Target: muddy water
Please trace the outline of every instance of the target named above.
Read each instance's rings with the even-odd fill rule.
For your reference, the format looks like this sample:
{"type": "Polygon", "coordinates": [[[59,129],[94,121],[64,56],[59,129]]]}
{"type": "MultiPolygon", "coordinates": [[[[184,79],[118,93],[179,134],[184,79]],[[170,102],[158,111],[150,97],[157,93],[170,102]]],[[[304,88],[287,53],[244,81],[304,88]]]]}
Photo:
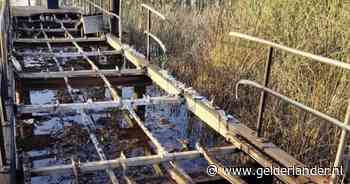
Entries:
{"type": "MultiPolygon", "coordinates": [[[[89,140],[87,131],[81,121],[80,115],[76,114],[67,115],[59,114],[34,114],[34,135],[45,135],[56,140],[38,149],[30,150],[26,152],[32,158],[41,157],[41,160],[32,160],[33,168],[63,164],[70,164],[72,157],[79,159],[82,162],[100,160],[93,145],[89,140]]],[[[145,116],[145,125],[163,145],[168,152],[189,150],[194,148],[194,143],[198,141],[203,133],[203,128],[200,123],[192,121],[189,125],[189,113],[183,104],[177,105],[162,104],[158,105],[147,106],[145,116]],[[184,147],[184,143],[189,143],[188,147],[184,147]]],[[[144,147],[145,141],[138,140],[136,136],[130,136],[135,132],[125,130],[129,128],[126,122],[122,119],[121,114],[117,112],[109,113],[104,112],[100,113],[92,114],[98,128],[97,133],[99,140],[104,146],[104,150],[109,159],[119,158],[121,149],[126,153],[127,157],[141,156],[145,154],[144,147]],[[124,140],[121,136],[129,137],[124,140]]],[[[63,99],[67,92],[55,90],[46,90],[34,91],[30,91],[30,98],[31,104],[50,104],[54,103],[59,99],[63,99]]],[[[74,177],[70,174],[58,176],[32,177],[31,183],[69,183],[74,181],[74,177]]],[[[190,172],[198,172],[204,169],[207,163],[199,159],[196,161],[184,161],[179,163],[190,172]]],[[[145,167],[137,167],[130,169],[128,174],[135,178],[154,175],[150,166],[145,167]]],[[[88,182],[92,180],[96,181],[107,182],[108,178],[102,170],[98,172],[85,174],[80,180],[88,182]]],[[[103,88],[98,91],[87,89],[80,89],[90,96],[95,95],[99,95],[98,99],[106,98],[110,98],[103,88]]],[[[127,87],[122,89],[123,98],[131,98],[133,95],[133,87],[127,87]]],[[[161,93],[154,85],[147,87],[147,95],[154,96],[161,93]]],[[[116,169],[116,173],[120,175],[120,170],[116,169]]],[[[139,130],[138,133],[143,134],[139,130]]]]}

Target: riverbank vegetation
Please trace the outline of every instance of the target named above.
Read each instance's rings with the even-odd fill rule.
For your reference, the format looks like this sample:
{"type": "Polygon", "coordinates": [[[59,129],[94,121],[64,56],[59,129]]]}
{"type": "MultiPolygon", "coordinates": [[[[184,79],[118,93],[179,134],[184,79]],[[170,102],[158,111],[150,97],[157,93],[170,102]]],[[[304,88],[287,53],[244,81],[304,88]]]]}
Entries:
{"type": "MultiPolygon", "coordinates": [[[[143,32],[146,28],[146,15],[139,5],[141,2],[149,4],[166,15],[168,21],[161,21],[155,17],[152,27],[152,32],[161,38],[168,50],[168,57],[165,67],[170,70],[182,81],[192,86],[203,94],[214,100],[215,104],[236,115],[242,123],[247,124],[250,128],[255,128],[259,98],[259,92],[253,89],[245,87],[240,90],[240,96],[239,100],[234,99],[235,83],[241,79],[250,79],[262,83],[263,79],[264,66],[268,50],[266,46],[230,37],[228,33],[232,31],[240,32],[270,40],[284,45],[345,62],[350,62],[350,56],[350,2],[342,0],[296,0],[227,0],[214,3],[207,1],[198,1],[192,4],[170,1],[152,0],[154,1],[131,0],[124,2],[124,22],[125,30],[129,31],[127,41],[145,47],[145,39],[143,32]]],[[[343,121],[347,105],[347,101],[350,97],[350,72],[334,67],[322,64],[280,51],[276,51],[274,57],[271,80],[269,87],[283,94],[343,121]]],[[[339,129],[328,123],[272,97],[269,97],[264,120],[264,136],[268,138],[298,159],[311,166],[330,166],[333,162],[340,133],[339,129]]]]}

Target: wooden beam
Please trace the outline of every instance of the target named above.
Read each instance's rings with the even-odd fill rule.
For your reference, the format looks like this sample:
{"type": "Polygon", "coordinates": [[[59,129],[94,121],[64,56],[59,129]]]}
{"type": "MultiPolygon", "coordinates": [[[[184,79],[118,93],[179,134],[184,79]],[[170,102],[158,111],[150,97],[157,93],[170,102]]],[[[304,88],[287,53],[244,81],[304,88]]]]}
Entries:
{"type": "Polygon", "coordinates": [[[48,42],[53,43],[63,43],[80,42],[99,42],[107,40],[103,37],[91,37],[87,38],[87,37],[85,38],[76,38],[72,39],[62,38],[58,38],[52,39],[54,38],[38,39],[34,39],[22,38],[16,39],[15,38],[14,43],[21,43],[21,44],[25,43],[29,44],[36,43],[44,43],[48,42]]]}
{"type": "Polygon", "coordinates": [[[163,104],[170,103],[181,103],[182,100],[178,97],[166,96],[161,97],[148,97],[139,99],[129,100],[113,101],[91,102],[78,103],[58,104],[53,104],[31,105],[17,105],[17,114],[36,113],[48,113],[69,112],[74,112],[78,109],[93,110],[99,110],[109,108],[114,108],[127,109],[131,107],[145,105],[163,104]]]}
{"type": "MultiPolygon", "coordinates": [[[[114,101],[120,101],[121,99],[118,94],[116,90],[115,90],[110,82],[106,77],[106,76],[101,73],[100,70],[96,64],[87,56],[86,56],[85,52],[81,46],[79,46],[79,45],[76,41],[72,41],[73,45],[77,48],[79,52],[83,54],[84,59],[91,65],[92,70],[95,70],[99,75],[101,79],[102,79],[109,90],[112,97],[114,101]]],[[[75,38],[68,32],[63,23],[61,23],[61,27],[65,30],[65,34],[72,40],[75,40],[75,38]]]]}
{"type": "MultiPolygon", "coordinates": [[[[22,52],[15,52],[16,55],[21,56],[35,56],[52,57],[61,58],[78,57],[82,57],[83,55],[82,53],[76,52],[55,52],[54,54],[43,52],[22,52]]],[[[84,54],[87,56],[106,56],[117,55],[121,54],[121,51],[118,51],[115,50],[111,51],[99,51],[85,52],[84,54]]]]}
{"type": "MultiPolygon", "coordinates": [[[[186,101],[188,109],[214,130],[227,139],[234,145],[238,147],[243,146],[256,148],[253,152],[249,150],[243,149],[243,151],[254,159],[263,166],[268,167],[271,163],[279,165],[282,167],[303,167],[305,165],[272,143],[263,140],[255,135],[253,130],[252,130],[245,125],[238,122],[238,120],[229,115],[226,115],[224,111],[216,108],[205,98],[201,96],[195,91],[190,88],[186,88],[184,84],[178,81],[156,65],[151,64],[141,55],[129,47],[123,46],[119,40],[111,34],[106,34],[107,41],[111,46],[117,50],[122,49],[124,50],[125,57],[137,67],[140,68],[146,68],[147,74],[152,80],[155,83],[168,93],[170,94],[183,95],[186,101]],[[238,139],[237,139],[233,136],[237,136],[248,141],[244,143],[238,139]]],[[[298,180],[311,181],[318,183],[326,182],[329,180],[325,177],[319,176],[300,176],[296,177],[284,176],[279,175],[278,177],[283,181],[288,180],[288,184],[298,180]]]]}
{"type": "MultiPolygon", "coordinates": [[[[59,78],[70,77],[68,78],[77,77],[97,77],[99,76],[97,72],[93,70],[75,70],[77,71],[72,71],[52,72],[47,72],[23,73],[25,72],[18,73],[18,77],[22,79],[46,79],[59,78]]],[[[145,71],[138,69],[124,69],[122,70],[100,70],[99,72],[106,76],[111,76],[115,77],[120,76],[118,77],[129,76],[137,76],[144,75],[145,71]]]]}
{"type": "MultiPolygon", "coordinates": [[[[19,27],[15,28],[16,31],[20,31],[33,32],[39,32],[42,30],[39,28],[30,28],[19,27]]],[[[60,28],[52,28],[48,29],[44,29],[45,32],[52,33],[57,33],[64,32],[64,30],[60,28]]],[[[68,28],[67,30],[71,32],[77,31],[81,31],[80,30],[73,28],[68,28]]]]}
{"type": "MultiPolygon", "coordinates": [[[[107,168],[117,168],[123,165],[128,167],[133,166],[139,166],[150,165],[159,163],[163,162],[167,162],[176,160],[177,161],[193,159],[201,158],[203,156],[199,151],[195,150],[193,151],[179,152],[160,155],[142,156],[130,158],[120,158],[112,160],[98,161],[81,163],[80,168],[80,172],[90,172],[100,170],[104,170],[107,168]]],[[[31,173],[39,176],[42,175],[55,175],[65,173],[70,173],[72,170],[72,164],[66,165],[60,165],[44,167],[34,168],[31,171],[31,173]]],[[[223,147],[218,147],[210,149],[209,152],[210,153],[218,155],[221,154],[228,154],[236,152],[236,148],[232,146],[225,146],[223,147]]]]}
{"type": "MultiPolygon", "coordinates": [[[[127,184],[136,184],[136,181],[134,180],[130,177],[128,177],[126,173],[127,167],[125,164],[122,164],[123,174],[123,178],[127,184]]],[[[121,154],[120,158],[125,159],[126,159],[126,157],[124,153],[122,151],[121,154]]]]}
{"type": "MultiPolygon", "coordinates": [[[[171,178],[175,180],[178,184],[194,184],[194,182],[190,176],[180,167],[176,161],[170,161],[172,162],[164,163],[162,164],[171,178]]],[[[155,146],[157,154],[169,154],[161,144],[145,126],[141,119],[138,116],[134,110],[130,109],[129,110],[130,114],[139,126],[144,132],[155,146]]]]}

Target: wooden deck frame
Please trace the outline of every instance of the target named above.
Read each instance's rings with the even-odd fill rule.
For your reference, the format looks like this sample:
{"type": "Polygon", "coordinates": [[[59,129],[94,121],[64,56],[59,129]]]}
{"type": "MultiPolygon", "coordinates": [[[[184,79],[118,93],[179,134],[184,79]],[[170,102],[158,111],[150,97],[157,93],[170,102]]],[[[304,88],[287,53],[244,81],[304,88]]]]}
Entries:
{"type": "MultiPolygon", "coordinates": [[[[95,128],[93,119],[91,116],[87,115],[83,109],[78,109],[77,112],[78,113],[82,116],[82,121],[83,121],[85,126],[86,126],[89,133],[90,140],[92,141],[99,156],[100,160],[104,161],[107,158],[95,134],[95,128]]],[[[68,77],[64,77],[64,78],[69,94],[74,102],[78,102],[79,100],[77,99],[83,100],[85,99],[81,98],[80,98],[75,95],[72,87],[70,86],[68,77]]],[[[110,179],[110,181],[114,184],[119,184],[119,183],[115,174],[112,169],[108,168],[105,169],[105,170],[110,179]]],[[[64,71],[57,58],[53,57],[54,61],[55,61],[57,66],[61,72],[64,71]]],[[[50,53],[53,53],[53,50],[51,46],[50,42],[46,42],[47,45],[49,49],[50,53]]],[[[43,29],[42,25],[41,24],[42,32],[47,40],[47,35],[43,29]]]]}
{"type": "MultiPolygon", "coordinates": [[[[168,173],[177,183],[184,184],[188,183],[190,184],[194,183],[188,174],[186,174],[184,170],[179,166],[178,166],[176,162],[169,162],[168,165],[165,165],[165,168],[168,173]]],[[[127,106],[127,109],[130,114],[135,120],[139,126],[141,128],[151,141],[156,146],[158,154],[163,154],[167,153],[160,143],[159,142],[143,124],[143,123],[136,113],[133,109],[135,107],[127,106]]],[[[103,81],[104,81],[110,92],[114,101],[118,102],[122,101],[117,92],[112,86],[108,80],[103,74],[99,73],[103,81]]],[[[88,56],[84,55],[85,60],[91,65],[92,69],[98,72],[100,69],[96,66],[92,60],[90,60],[88,56]]],[[[78,43],[74,42],[73,43],[80,53],[84,54],[84,50],[80,47],[78,43]]],[[[61,24],[62,28],[66,30],[66,34],[69,38],[74,39],[74,38],[66,29],[63,24],[62,22],[61,24]]]]}
{"type": "MultiPolygon", "coordinates": [[[[125,57],[138,68],[146,68],[147,74],[152,80],[157,85],[170,94],[184,96],[188,109],[192,112],[210,127],[224,137],[234,145],[239,148],[255,160],[264,167],[274,166],[287,167],[306,167],[305,165],[272,143],[264,141],[264,140],[255,136],[254,131],[230,116],[225,114],[224,111],[218,109],[210,104],[208,100],[204,99],[195,91],[185,87],[185,85],[177,81],[172,77],[164,72],[161,68],[153,64],[149,64],[147,60],[134,50],[125,45],[121,44],[118,38],[108,33],[106,37],[109,44],[117,50],[123,49],[125,57]]],[[[320,176],[277,176],[278,178],[287,183],[308,183],[306,182],[321,183],[328,182],[328,178],[320,176]]]]}

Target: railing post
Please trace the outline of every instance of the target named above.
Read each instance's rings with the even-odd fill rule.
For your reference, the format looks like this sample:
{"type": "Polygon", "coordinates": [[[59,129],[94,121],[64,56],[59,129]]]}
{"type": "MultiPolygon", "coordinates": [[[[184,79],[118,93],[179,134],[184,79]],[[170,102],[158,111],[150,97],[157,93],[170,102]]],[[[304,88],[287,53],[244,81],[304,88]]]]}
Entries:
{"type": "Polygon", "coordinates": [[[121,40],[121,34],[122,36],[121,29],[121,0],[111,0],[111,12],[118,15],[119,17],[119,19],[113,16],[111,18],[111,30],[112,34],[117,35],[118,35],[120,40],[121,40]]]}
{"type": "MultiPolygon", "coordinates": [[[[99,0],[99,3],[102,8],[104,8],[103,1],[101,0],[99,0]]],[[[101,10],[101,12],[102,12],[102,11],[101,10]]]]}
{"type": "MultiPolygon", "coordinates": [[[[333,169],[341,168],[344,157],[344,154],[346,147],[347,144],[348,130],[343,129],[341,133],[340,140],[338,146],[337,152],[334,164],[333,165],[333,169]]],[[[350,100],[349,100],[345,119],[344,122],[345,125],[350,125],[350,100]]],[[[338,179],[336,173],[332,173],[331,180],[331,184],[336,184],[338,179]]],[[[342,174],[346,174],[347,168],[343,168],[343,171],[346,171],[342,174]]],[[[347,161],[346,158],[345,161],[347,161]]]]}
{"type": "MultiPolygon", "coordinates": [[[[150,61],[151,58],[150,53],[150,35],[148,34],[146,35],[147,37],[146,43],[147,47],[146,56],[147,56],[147,60],[150,61]]],[[[151,31],[152,22],[151,21],[151,12],[149,9],[147,12],[147,32],[150,33],[151,31]]]]}
{"type": "Polygon", "coordinates": [[[86,0],[82,0],[83,3],[84,15],[88,14],[87,13],[87,8],[86,4],[87,4],[86,0]]]}
{"type": "MultiPolygon", "coordinates": [[[[266,95],[265,91],[263,91],[261,92],[260,101],[258,114],[257,125],[256,124],[257,131],[256,129],[258,138],[259,137],[261,136],[262,122],[265,109],[266,105],[266,95]]],[[[268,85],[271,71],[271,67],[272,63],[274,49],[271,46],[268,51],[268,57],[265,64],[265,69],[263,85],[265,88],[268,85]]]]}
{"type": "Polygon", "coordinates": [[[119,14],[118,26],[119,38],[122,43],[122,0],[119,0],[119,11],[118,16],[119,14]]]}

